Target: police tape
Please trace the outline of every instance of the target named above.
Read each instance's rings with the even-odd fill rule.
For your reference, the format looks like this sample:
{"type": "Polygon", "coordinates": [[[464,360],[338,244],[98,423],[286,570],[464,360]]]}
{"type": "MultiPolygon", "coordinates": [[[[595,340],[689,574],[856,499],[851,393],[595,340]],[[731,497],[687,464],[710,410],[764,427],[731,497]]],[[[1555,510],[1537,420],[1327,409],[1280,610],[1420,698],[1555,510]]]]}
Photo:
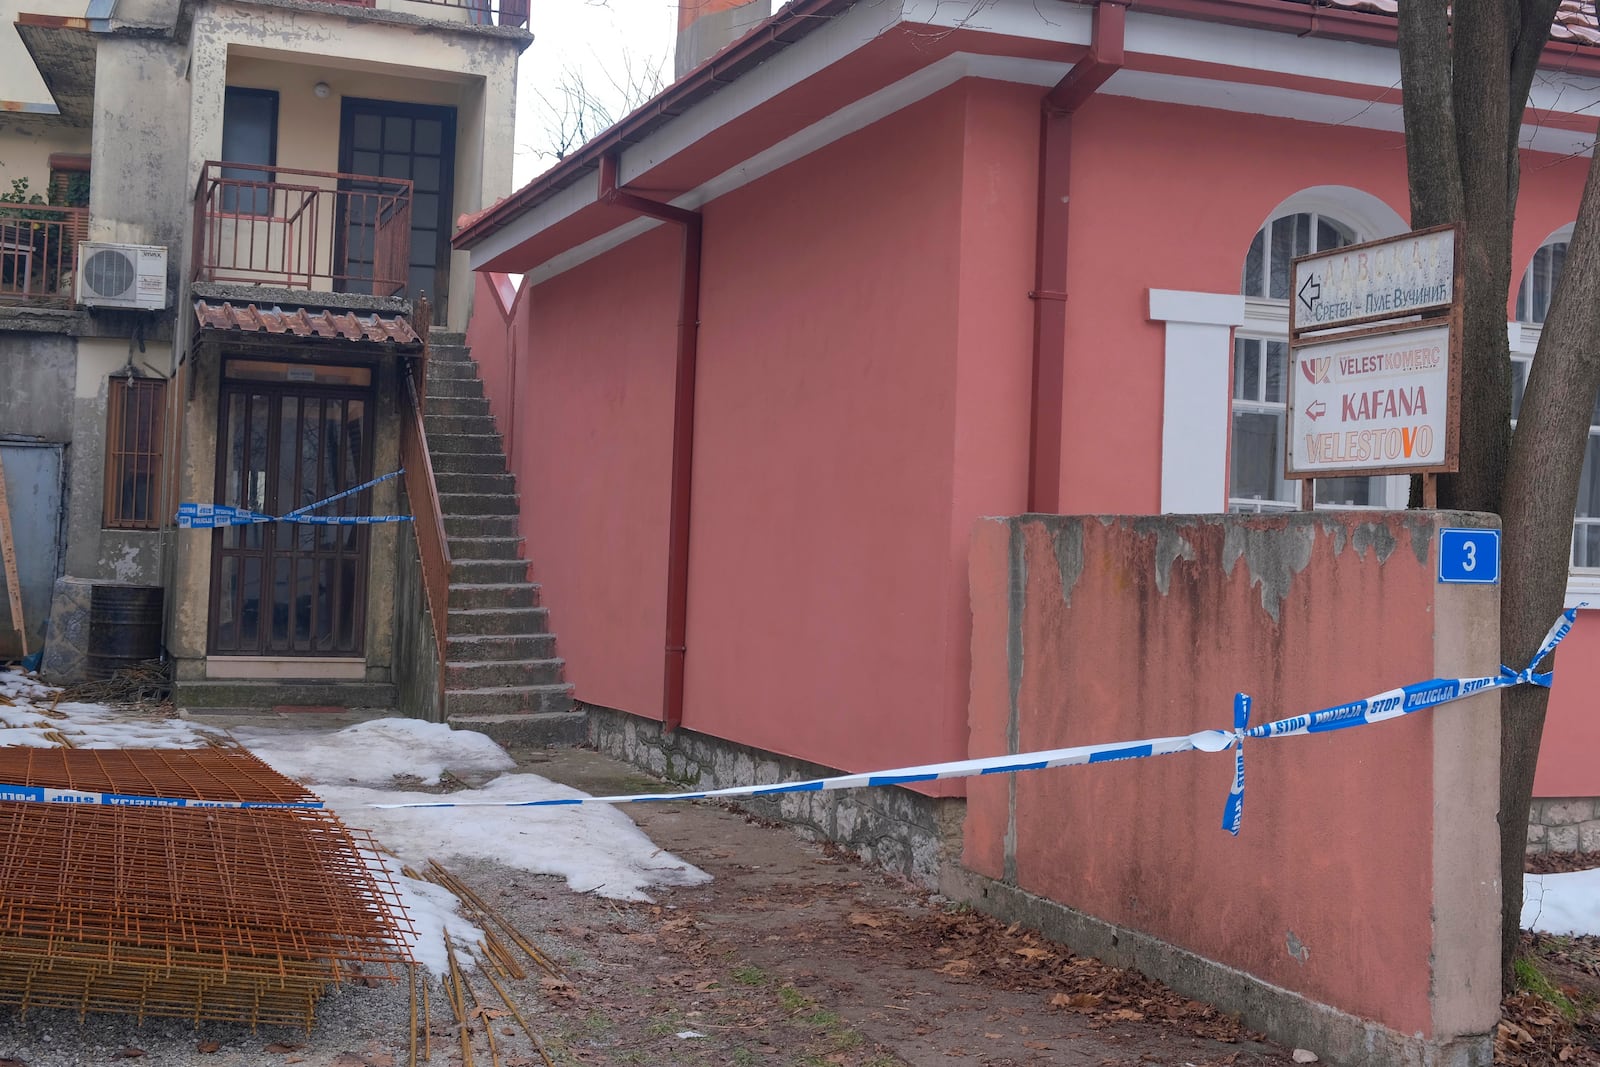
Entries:
{"type": "MultiPolygon", "coordinates": [[[[1214,752],[1235,751],[1234,774],[1224,809],[1223,828],[1236,836],[1242,824],[1244,793],[1244,741],[1323,733],[1387,721],[1493,689],[1528,684],[1549,688],[1553,676],[1535,669],[1572,630],[1577,608],[1567,609],[1547,634],[1527,668],[1519,672],[1503,666],[1497,676],[1474,678],[1432,679],[1335,706],[1250,727],[1251,698],[1243,692],[1235,695],[1233,728],[1128,742],[1119,742],[956,761],[766,785],[737,786],[701,791],[513,800],[373,803],[366,806],[380,809],[565,807],[587,804],[621,804],[762,796],[885,786],[1140,759],[1191,751],[1214,752]]],[[[192,808],[320,809],[322,802],[216,801],[109,793],[0,783],[0,801],[192,808]]]]}
{"type": "Polygon", "coordinates": [[[282,522],[305,525],[335,526],[366,525],[412,521],[412,516],[393,515],[373,516],[317,516],[308,513],[358,493],[404,474],[403,469],[378,477],[282,515],[275,516],[245,508],[223,505],[191,503],[181,503],[176,518],[178,529],[203,529],[282,522]]]}
{"type": "Polygon", "coordinates": [[[178,798],[103,792],[65,788],[30,786],[0,783],[0,802],[20,802],[108,806],[207,809],[323,809],[322,801],[300,801],[278,802],[210,800],[191,798],[178,798]]]}
{"type": "Polygon", "coordinates": [[[1527,668],[1519,672],[1503,666],[1496,676],[1475,678],[1437,678],[1316,711],[1249,727],[1251,699],[1246,693],[1236,694],[1233,730],[1207,730],[1184,735],[972,759],[766,785],[737,786],[703,791],[514,800],[411,802],[367,805],[384,809],[490,807],[551,807],[590,804],[618,804],[764,796],[886,786],[1147,758],[1190,751],[1221,752],[1234,749],[1234,776],[1224,809],[1223,828],[1236,836],[1242,824],[1244,796],[1244,741],[1321,733],[1378,723],[1455,701],[1491,689],[1527,684],[1550,687],[1552,675],[1535,669],[1572,630],[1577,608],[1566,610],[1547,634],[1527,668]]]}

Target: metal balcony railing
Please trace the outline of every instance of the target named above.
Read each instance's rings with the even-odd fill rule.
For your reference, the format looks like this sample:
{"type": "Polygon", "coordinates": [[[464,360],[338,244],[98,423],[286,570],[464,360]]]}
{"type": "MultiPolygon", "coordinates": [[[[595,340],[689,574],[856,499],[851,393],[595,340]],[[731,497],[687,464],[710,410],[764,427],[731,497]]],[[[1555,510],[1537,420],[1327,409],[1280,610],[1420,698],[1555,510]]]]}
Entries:
{"type": "Polygon", "coordinates": [[[409,180],[212,161],[205,163],[195,196],[193,275],[195,281],[397,296],[407,288],[413,187],[409,180]]]}
{"type": "Polygon", "coordinates": [[[0,303],[70,303],[74,298],[74,277],[78,245],[87,236],[88,208],[8,203],[0,203],[0,303]]]}

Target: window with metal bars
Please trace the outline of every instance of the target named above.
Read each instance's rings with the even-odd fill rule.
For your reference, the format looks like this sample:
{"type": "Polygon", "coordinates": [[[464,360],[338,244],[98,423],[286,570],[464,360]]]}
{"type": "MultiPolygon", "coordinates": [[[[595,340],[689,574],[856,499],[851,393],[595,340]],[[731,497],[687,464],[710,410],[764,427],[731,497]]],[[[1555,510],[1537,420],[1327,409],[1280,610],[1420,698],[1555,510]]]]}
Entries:
{"type": "Polygon", "coordinates": [[[110,378],[108,393],[108,427],[106,445],[103,527],[110,529],[156,529],[160,527],[162,453],[166,381],[160,379],[128,377],[110,378]]]}

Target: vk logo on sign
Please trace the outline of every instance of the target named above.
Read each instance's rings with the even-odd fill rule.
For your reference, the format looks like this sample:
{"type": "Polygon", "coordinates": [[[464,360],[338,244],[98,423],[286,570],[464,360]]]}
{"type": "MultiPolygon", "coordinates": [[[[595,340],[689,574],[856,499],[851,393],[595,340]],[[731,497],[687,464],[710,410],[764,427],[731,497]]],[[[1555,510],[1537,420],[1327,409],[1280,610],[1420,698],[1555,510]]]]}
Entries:
{"type": "Polygon", "coordinates": [[[1500,580],[1500,530],[1446,528],[1440,530],[1439,573],[1438,580],[1443,583],[1494,584],[1500,580]]]}

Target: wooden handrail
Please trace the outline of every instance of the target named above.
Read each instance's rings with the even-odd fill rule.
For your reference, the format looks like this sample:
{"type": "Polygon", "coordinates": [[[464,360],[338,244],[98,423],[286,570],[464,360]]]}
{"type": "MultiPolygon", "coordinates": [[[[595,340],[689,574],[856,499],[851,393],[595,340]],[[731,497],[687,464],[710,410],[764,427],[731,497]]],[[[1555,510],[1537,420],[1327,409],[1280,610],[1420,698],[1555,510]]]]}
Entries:
{"type": "Polygon", "coordinates": [[[414,517],[413,526],[417,540],[426,600],[432,617],[438,664],[438,698],[440,716],[445,714],[445,676],[447,661],[448,601],[453,561],[450,554],[441,505],[427,441],[424,419],[427,365],[429,357],[428,326],[431,310],[425,298],[418,301],[417,317],[423,344],[422,354],[403,375],[409,411],[402,419],[402,457],[407,491],[414,517]]]}

